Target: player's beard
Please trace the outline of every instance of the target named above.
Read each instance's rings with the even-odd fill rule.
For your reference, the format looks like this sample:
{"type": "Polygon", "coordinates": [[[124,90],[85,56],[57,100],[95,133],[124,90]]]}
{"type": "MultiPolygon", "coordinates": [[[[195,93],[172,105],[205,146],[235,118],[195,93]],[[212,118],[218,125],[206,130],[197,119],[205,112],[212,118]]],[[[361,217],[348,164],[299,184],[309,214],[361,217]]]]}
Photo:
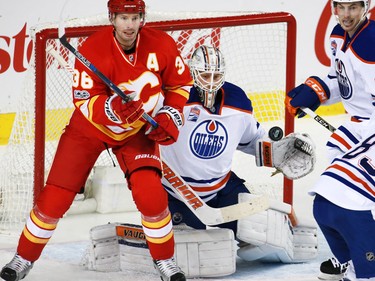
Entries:
{"type": "Polygon", "coordinates": [[[115,30],[115,36],[117,40],[124,50],[128,50],[132,48],[134,45],[135,44],[138,32],[137,30],[132,29],[130,30],[120,31],[116,29],[115,30]]]}

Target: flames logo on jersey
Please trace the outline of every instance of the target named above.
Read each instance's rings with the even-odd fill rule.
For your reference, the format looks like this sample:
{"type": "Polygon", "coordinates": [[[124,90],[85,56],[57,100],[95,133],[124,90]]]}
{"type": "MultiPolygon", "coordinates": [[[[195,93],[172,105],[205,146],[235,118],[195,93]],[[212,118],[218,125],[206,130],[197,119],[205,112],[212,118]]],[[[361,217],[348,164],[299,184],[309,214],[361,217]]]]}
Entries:
{"type": "Polygon", "coordinates": [[[194,155],[200,158],[205,159],[209,159],[214,158],[218,156],[224,151],[226,146],[228,142],[228,133],[223,124],[218,121],[210,120],[206,120],[197,125],[197,126],[192,133],[189,140],[190,148],[194,155]]]}
{"type": "Polygon", "coordinates": [[[350,99],[352,96],[353,92],[353,88],[346,71],[346,69],[344,64],[341,60],[337,59],[335,61],[335,65],[336,73],[340,91],[340,94],[343,99],[350,99]]]}

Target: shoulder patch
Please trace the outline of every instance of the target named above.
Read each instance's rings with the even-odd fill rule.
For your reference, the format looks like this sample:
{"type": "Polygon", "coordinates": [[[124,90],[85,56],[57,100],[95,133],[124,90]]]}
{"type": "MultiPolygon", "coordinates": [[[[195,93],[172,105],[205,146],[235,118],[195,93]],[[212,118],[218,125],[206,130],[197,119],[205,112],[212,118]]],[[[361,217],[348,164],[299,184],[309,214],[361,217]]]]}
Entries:
{"type": "Polygon", "coordinates": [[[227,82],[225,82],[222,88],[224,89],[224,105],[237,108],[241,110],[248,111],[252,112],[253,110],[251,101],[248,97],[246,93],[239,87],[231,83],[227,82]]]}
{"type": "Polygon", "coordinates": [[[344,37],[345,33],[345,32],[340,25],[341,24],[337,24],[333,29],[331,33],[331,38],[332,36],[337,37],[344,37]]]}
{"type": "Polygon", "coordinates": [[[375,63],[375,54],[374,50],[375,42],[375,21],[371,20],[370,20],[368,25],[361,31],[360,32],[353,42],[351,46],[352,51],[362,60],[369,63],[375,63]]]}

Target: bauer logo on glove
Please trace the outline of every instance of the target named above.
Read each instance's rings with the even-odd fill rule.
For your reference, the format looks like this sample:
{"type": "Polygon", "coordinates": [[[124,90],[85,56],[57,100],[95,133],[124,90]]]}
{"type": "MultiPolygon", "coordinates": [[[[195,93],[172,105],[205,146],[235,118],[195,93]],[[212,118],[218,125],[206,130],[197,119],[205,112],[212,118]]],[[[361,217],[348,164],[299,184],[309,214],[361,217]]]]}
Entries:
{"type": "Polygon", "coordinates": [[[158,127],[154,128],[148,123],[146,129],[145,133],[149,138],[162,145],[168,145],[173,143],[177,140],[179,133],[180,128],[183,124],[183,120],[182,113],[177,109],[173,107],[165,105],[158,111],[154,119],[158,123],[158,127]]]}

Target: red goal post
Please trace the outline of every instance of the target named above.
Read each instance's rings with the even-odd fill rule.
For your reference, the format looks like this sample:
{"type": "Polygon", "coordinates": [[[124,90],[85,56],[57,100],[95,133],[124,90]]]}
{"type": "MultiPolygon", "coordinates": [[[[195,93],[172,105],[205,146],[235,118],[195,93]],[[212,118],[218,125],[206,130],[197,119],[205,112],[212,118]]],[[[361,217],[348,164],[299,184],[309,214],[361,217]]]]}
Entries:
{"type": "MultiPolygon", "coordinates": [[[[183,57],[187,61],[195,48],[202,44],[211,44],[220,48],[227,62],[227,71],[226,80],[241,86],[252,100],[256,118],[263,124],[281,124],[286,135],[294,130],[294,118],[285,111],[284,102],[285,93],[295,85],[296,41],[296,21],[290,13],[278,12],[280,13],[259,13],[240,15],[213,16],[204,18],[147,22],[148,26],[166,31],[174,38],[183,57]]],[[[12,218],[17,216],[17,212],[21,213],[21,221],[30,209],[35,198],[43,188],[53,157],[58,139],[62,130],[68,121],[73,108],[70,91],[71,85],[71,74],[60,66],[51,55],[46,52],[46,48],[51,44],[70,65],[74,65],[74,57],[58,41],[58,31],[57,26],[34,31],[34,55],[26,85],[26,92],[16,118],[15,125],[6,153],[20,159],[15,161],[11,156],[4,159],[13,163],[1,168],[0,192],[2,200],[0,202],[0,231],[4,220],[12,224],[12,218]],[[17,182],[15,175],[21,173],[22,182],[17,182]]],[[[66,35],[71,44],[78,48],[87,36],[100,29],[102,25],[88,25],[80,22],[79,26],[66,27],[66,35]]],[[[293,203],[293,182],[281,177],[283,202],[293,203]]],[[[261,181],[267,181],[256,171],[249,175],[250,180],[256,173],[261,181]]],[[[108,165],[108,159],[98,159],[98,165],[108,165]]],[[[268,175],[272,172],[267,170],[268,175]]]]}

